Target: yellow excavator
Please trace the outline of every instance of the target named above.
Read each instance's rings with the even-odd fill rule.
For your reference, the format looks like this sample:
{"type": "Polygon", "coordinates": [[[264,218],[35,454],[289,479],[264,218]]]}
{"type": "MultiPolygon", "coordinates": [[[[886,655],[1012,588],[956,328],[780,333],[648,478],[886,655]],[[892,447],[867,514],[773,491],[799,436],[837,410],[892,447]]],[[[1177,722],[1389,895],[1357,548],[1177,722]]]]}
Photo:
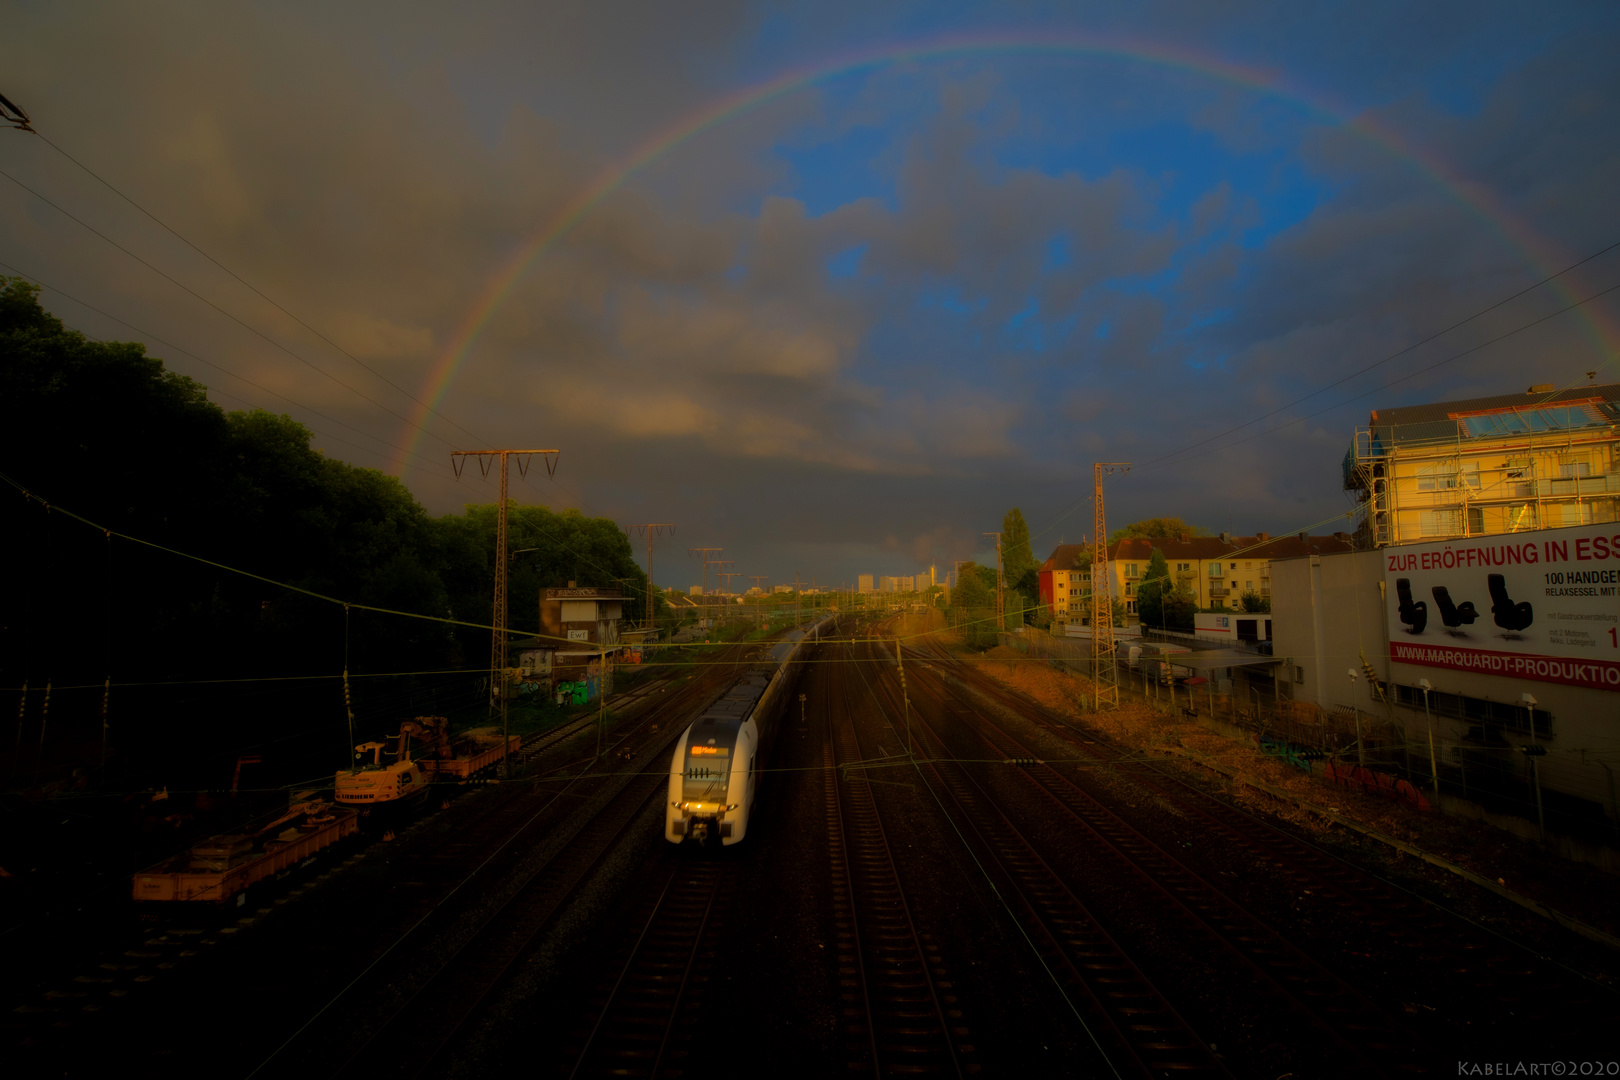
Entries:
{"type": "Polygon", "coordinates": [[[354,767],[337,772],[335,780],[335,802],[356,808],[365,816],[417,806],[428,791],[430,780],[412,757],[411,739],[414,735],[421,744],[425,757],[448,757],[449,745],[447,717],[418,717],[401,723],[399,733],[391,738],[396,748],[390,750],[388,742],[370,741],[356,745],[354,767]]]}

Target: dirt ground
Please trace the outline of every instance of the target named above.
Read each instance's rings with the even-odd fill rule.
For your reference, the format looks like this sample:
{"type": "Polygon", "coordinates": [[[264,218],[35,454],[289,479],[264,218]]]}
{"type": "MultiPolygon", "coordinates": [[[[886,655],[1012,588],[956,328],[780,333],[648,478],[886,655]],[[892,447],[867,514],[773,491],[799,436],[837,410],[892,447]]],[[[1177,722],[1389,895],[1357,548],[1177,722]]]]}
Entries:
{"type": "MultiPolygon", "coordinates": [[[[1212,773],[1171,752],[1172,748],[1224,766],[1241,777],[1258,780],[1303,801],[1332,809],[1352,820],[1451,861],[1570,916],[1612,934],[1620,934],[1620,890],[1614,877],[1595,867],[1568,861],[1484,823],[1419,811],[1402,802],[1348,791],[1262,753],[1257,746],[1222,735],[1190,720],[1170,717],[1123,693],[1120,708],[1098,713],[1088,706],[1091,680],[1055,669],[1044,661],[1002,646],[981,654],[966,651],[948,630],[928,636],[949,647],[967,663],[1067,720],[1091,727],[1119,745],[1151,753],[1154,760],[1208,780],[1212,773]]],[[[1228,794],[1235,800],[1285,820],[1303,832],[1319,836],[1346,831],[1315,814],[1242,783],[1232,783],[1228,794]]],[[[927,626],[919,619],[910,632],[923,632],[927,626]]]]}

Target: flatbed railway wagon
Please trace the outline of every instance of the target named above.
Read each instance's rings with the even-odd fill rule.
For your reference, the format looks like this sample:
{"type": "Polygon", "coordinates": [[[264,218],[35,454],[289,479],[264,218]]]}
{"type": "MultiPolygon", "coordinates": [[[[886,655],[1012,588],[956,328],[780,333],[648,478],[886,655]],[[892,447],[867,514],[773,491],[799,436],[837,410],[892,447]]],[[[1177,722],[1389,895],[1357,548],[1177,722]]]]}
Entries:
{"type": "Polygon", "coordinates": [[[313,793],[295,794],[286,813],[254,832],[216,836],[193,845],[191,850],[132,876],[132,896],[137,902],[170,901],[209,901],[220,903],[245,893],[254,884],[283,875],[322,850],[359,831],[359,815],[355,810],[329,804],[313,793]]]}
{"type": "MultiPolygon", "coordinates": [[[[476,774],[497,764],[503,756],[502,736],[492,728],[471,730],[454,742],[449,753],[438,756],[423,756],[416,762],[430,782],[464,782],[476,774]]],[[[524,740],[519,735],[507,736],[505,753],[516,754],[521,748],[524,740]]]]}

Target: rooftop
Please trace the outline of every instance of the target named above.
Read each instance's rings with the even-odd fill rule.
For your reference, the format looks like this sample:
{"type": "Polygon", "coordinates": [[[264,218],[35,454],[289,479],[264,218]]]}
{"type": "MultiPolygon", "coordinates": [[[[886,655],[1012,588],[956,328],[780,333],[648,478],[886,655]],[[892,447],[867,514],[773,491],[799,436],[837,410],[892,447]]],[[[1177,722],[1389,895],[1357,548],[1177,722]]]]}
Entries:
{"type": "MultiPolygon", "coordinates": [[[[1329,535],[1293,535],[1274,537],[1267,533],[1245,536],[1222,534],[1215,536],[1183,536],[1171,538],[1127,538],[1110,545],[1107,552],[1109,560],[1149,561],[1154,550],[1162,552],[1167,560],[1199,561],[1220,559],[1239,552],[1250,558],[1268,559],[1339,553],[1354,550],[1351,534],[1339,532],[1329,535]]],[[[1063,571],[1090,567],[1090,545],[1058,545],[1040,569],[1044,571],[1063,571]]]]}
{"type": "Polygon", "coordinates": [[[1564,390],[1553,389],[1550,385],[1531,387],[1526,392],[1373,410],[1368,425],[1380,438],[1404,442],[1414,440],[1488,437],[1606,426],[1620,421],[1620,384],[1588,384],[1564,390]]]}
{"type": "Polygon", "coordinates": [[[580,587],[571,583],[565,587],[541,588],[541,599],[589,599],[622,600],[626,598],[622,592],[615,587],[580,587]]]}

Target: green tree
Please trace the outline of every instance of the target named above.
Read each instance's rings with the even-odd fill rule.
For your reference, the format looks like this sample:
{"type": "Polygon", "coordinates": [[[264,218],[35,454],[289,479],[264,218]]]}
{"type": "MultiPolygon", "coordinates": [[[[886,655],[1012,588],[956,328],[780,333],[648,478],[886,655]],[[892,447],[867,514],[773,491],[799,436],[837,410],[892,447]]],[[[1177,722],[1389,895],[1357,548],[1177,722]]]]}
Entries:
{"type": "Polygon", "coordinates": [[[1142,581],[1137,586],[1137,613],[1144,627],[1177,630],[1192,630],[1196,603],[1190,591],[1171,580],[1167,562],[1161,551],[1154,549],[1142,581]]]}
{"type": "Polygon", "coordinates": [[[981,566],[972,560],[961,564],[958,570],[957,583],[951,594],[952,605],[959,608],[981,608],[994,606],[994,594],[995,572],[993,568],[981,566]]]}
{"type": "Polygon", "coordinates": [[[1038,564],[1031,548],[1028,526],[1019,508],[1014,507],[1005,514],[1002,524],[1001,546],[1003,570],[1007,588],[1022,596],[1022,603],[1015,603],[1009,595],[1007,599],[1008,611],[1034,608],[1039,596],[1038,564]]]}
{"type": "Polygon", "coordinates": [[[1245,613],[1269,613],[1271,609],[1270,598],[1261,595],[1252,589],[1242,593],[1239,598],[1242,609],[1245,613]]]}
{"type": "Polygon", "coordinates": [[[1185,534],[1192,536],[1205,536],[1210,534],[1204,528],[1186,524],[1180,517],[1158,517],[1137,521],[1110,533],[1109,542],[1114,543],[1125,538],[1154,538],[1173,539],[1185,534]]]}

